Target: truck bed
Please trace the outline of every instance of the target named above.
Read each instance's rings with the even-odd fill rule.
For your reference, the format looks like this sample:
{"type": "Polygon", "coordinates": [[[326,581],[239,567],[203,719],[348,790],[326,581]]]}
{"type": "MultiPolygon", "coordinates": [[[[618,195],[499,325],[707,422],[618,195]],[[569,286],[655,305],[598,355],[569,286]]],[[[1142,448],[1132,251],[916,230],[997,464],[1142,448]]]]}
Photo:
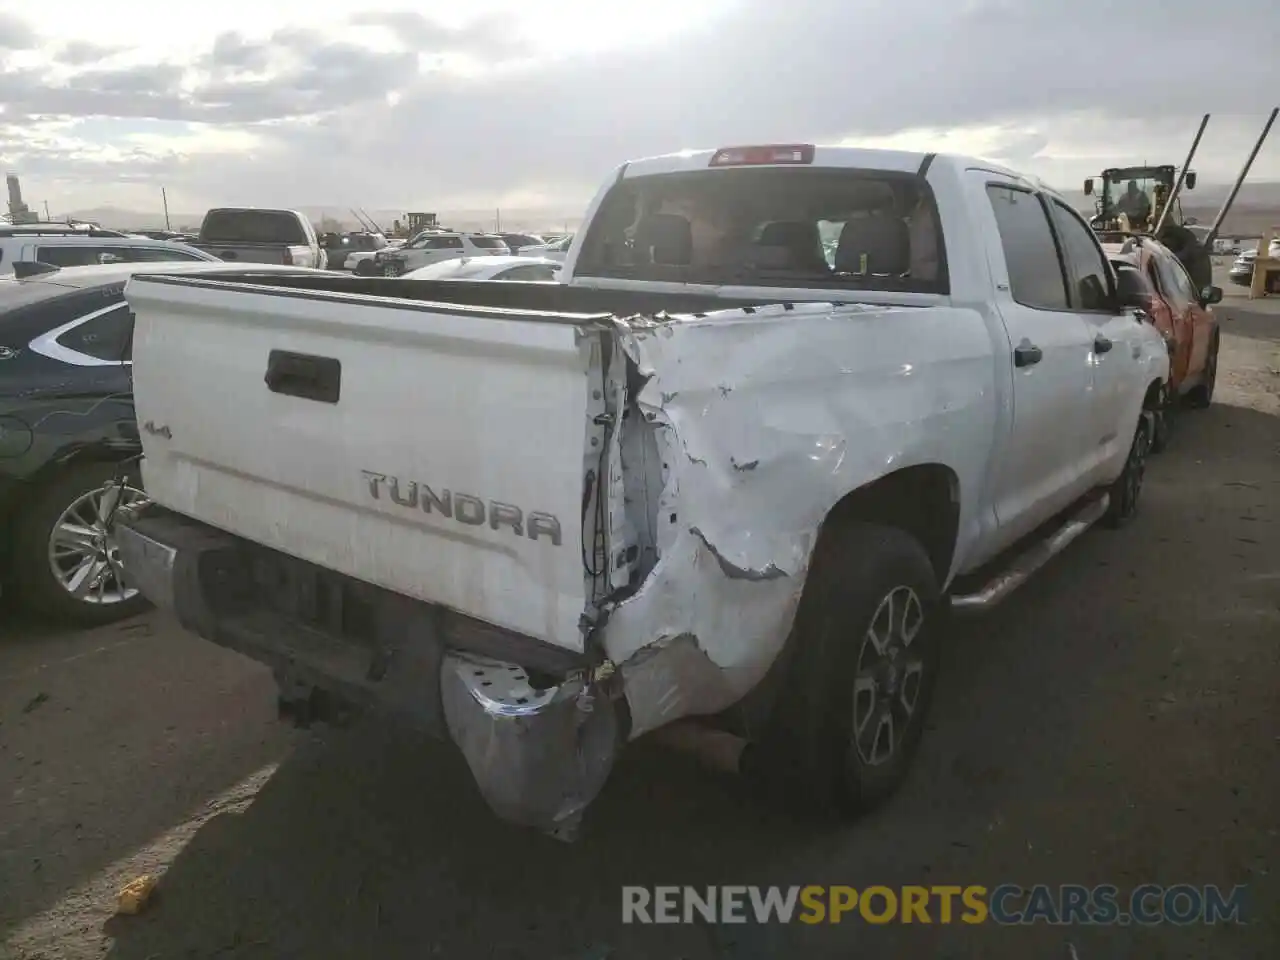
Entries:
{"type": "MultiPolygon", "coordinates": [[[[681,313],[693,314],[779,302],[779,298],[731,298],[694,294],[596,289],[551,282],[438,281],[331,274],[284,276],[247,274],[241,275],[219,274],[218,279],[180,278],[184,286],[223,289],[230,283],[260,285],[297,291],[298,295],[315,294],[350,294],[499,310],[520,310],[551,314],[632,316],[636,314],[681,313]]],[[[835,299],[848,299],[848,291],[831,291],[835,299]]],[[[209,244],[200,248],[215,252],[209,244]]]]}

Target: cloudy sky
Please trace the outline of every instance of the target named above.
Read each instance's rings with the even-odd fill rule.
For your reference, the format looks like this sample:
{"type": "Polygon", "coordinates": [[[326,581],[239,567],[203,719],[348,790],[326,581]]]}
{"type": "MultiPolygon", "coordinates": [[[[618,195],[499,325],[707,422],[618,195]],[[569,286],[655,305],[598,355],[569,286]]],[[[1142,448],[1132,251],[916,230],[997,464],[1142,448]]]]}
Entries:
{"type": "MultiPolygon", "coordinates": [[[[0,168],[21,174],[28,202],[62,210],[109,204],[135,209],[155,207],[160,185],[168,187],[171,206],[188,212],[216,204],[327,205],[444,210],[501,206],[579,209],[602,177],[623,159],[686,148],[769,141],[848,142],[964,151],[999,159],[1071,189],[1085,176],[1128,159],[1180,163],[1202,112],[1215,114],[1195,165],[1205,181],[1231,181],[1277,95],[1272,31],[1247,27],[1272,7],[1272,0],[1237,0],[1217,13],[1201,0],[1073,0],[654,0],[625,4],[586,0],[487,0],[483,3],[236,0],[184,4],[137,0],[0,0],[0,168]]],[[[1255,166],[1256,178],[1280,180],[1279,130],[1255,166]]]]}

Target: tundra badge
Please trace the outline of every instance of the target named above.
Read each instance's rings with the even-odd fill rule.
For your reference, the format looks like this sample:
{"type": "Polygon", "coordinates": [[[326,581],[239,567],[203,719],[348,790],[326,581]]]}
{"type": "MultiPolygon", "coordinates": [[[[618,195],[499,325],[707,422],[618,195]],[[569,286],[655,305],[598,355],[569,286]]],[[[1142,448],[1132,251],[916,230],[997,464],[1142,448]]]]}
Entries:
{"type": "Polygon", "coordinates": [[[394,476],[363,470],[361,474],[367,484],[370,497],[375,500],[383,500],[383,491],[394,504],[411,509],[420,509],[428,514],[436,513],[467,526],[487,525],[494,531],[507,527],[514,535],[534,540],[547,537],[555,547],[562,544],[562,527],[556,516],[540,511],[526,512],[517,506],[443,488],[435,489],[417,481],[404,481],[394,476]]]}

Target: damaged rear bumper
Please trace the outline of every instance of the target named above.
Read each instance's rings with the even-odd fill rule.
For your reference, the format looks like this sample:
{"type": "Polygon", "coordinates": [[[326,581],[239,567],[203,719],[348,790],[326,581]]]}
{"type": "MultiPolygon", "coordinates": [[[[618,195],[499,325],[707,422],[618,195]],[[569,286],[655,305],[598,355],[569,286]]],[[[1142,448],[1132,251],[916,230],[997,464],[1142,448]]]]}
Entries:
{"type": "Polygon", "coordinates": [[[328,704],[392,714],[431,735],[451,740],[463,754],[487,803],[504,820],[568,836],[606,780],[626,732],[625,711],[604,680],[565,653],[520,637],[505,637],[495,629],[271,551],[189,519],[154,507],[121,522],[118,534],[121,558],[132,582],[154,603],[173,612],[184,628],[272,667],[284,698],[314,699],[318,692],[328,704]]]}

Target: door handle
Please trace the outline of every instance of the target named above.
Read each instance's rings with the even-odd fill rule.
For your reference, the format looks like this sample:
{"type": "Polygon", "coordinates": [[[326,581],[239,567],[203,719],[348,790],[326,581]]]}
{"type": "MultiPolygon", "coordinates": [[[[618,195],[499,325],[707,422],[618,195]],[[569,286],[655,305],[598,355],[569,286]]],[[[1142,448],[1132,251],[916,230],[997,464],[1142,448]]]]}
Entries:
{"type": "Polygon", "coordinates": [[[1028,341],[1025,341],[1014,349],[1014,358],[1015,366],[1020,368],[1035,365],[1043,359],[1043,350],[1028,341]]]}
{"type": "Polygon", "coordinates": [[[270,350],[264,381],[270,391],[313,401],[336,404],[340,398],[341,370],[340,361],[334,358],[301,354],[278,350],[270,350]]]}
{"type": "Polygon", "coordinates": [[[1094,341],[1094,350],[1095,354],[1103,354],[1109,352],[1113,346],[1113,342],[1109,339],[1102,335],[1097,335],[1094,341]]]}

